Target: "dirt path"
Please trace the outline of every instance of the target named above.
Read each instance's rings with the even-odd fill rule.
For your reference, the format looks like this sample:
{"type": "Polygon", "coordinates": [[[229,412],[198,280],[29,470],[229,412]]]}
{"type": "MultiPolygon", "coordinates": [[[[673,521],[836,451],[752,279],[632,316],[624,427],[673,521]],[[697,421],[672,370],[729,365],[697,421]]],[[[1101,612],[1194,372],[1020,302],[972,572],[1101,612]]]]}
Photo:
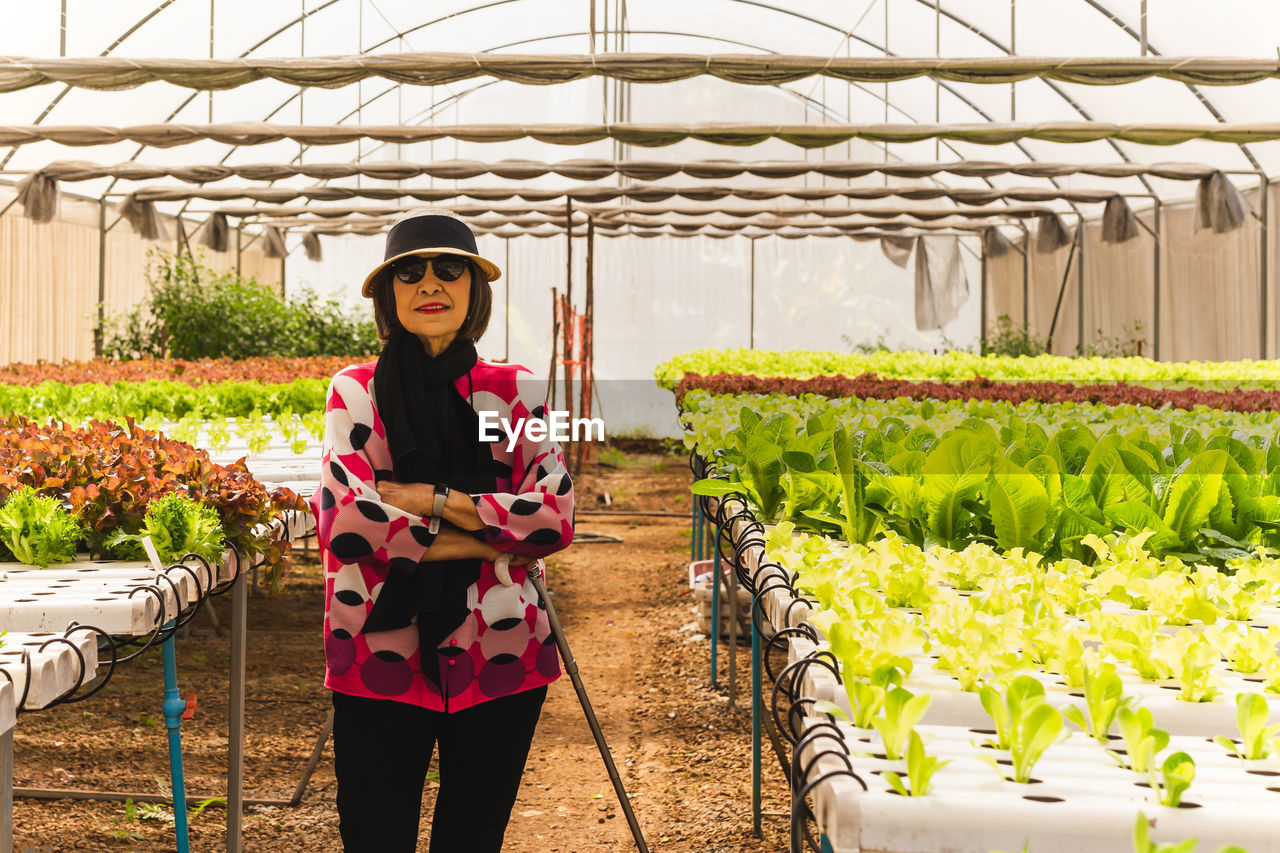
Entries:
{"type": "MultiPolygon", "coordinates": [[[[579,510],[605,508],[599,496],[608,491],[613,509],[680,512],[678,518],[579,516],[578,530],[619,536],[623,543],[578,544],[549,561],[549,587],[586,685],[652,850],[761,853],[785,849],[787,821],[781,817],[766,818],[763,840],[751,837],[747,647],[741,647],[737,711],[729,711],[726,694],[707,687],[709,645],[686,629],[693,619],[687,592],[689,477],[684,459],[649,453],[614,458],[618,466],[595,466],[578,481],[579,510]]],[[[329,708],[321,653],[322,583],[314,562],[296,569],[284,595],[250,599],[247,784],[248,797],[289,799],[329,708]]],[[[87,702],[23,716],[16,731],[16,785],[153,792],[168,775],[160,701],[160,655],[156,651],[124,667],[102,693],[87,702]]],[[[513,853],[623,851],[635,848],[568,676],[551,686],[504,849],[513,853]]],[[[40,851],[157,851],[173,849],[165,822],[127,813],[120,802],[19,800],[15,807],[15,841],[40,851]]],[[[210,634],[179,642],[179,677],[182,690],[199,692],[199,712],[183,729],[189,793],[220,794],[225,784],[227,640],[210,634]]],[[[327,748],[299,808],[252,806],[245,818],[245,851],[338,851],[331,748],[327,748]]],[[[224,849],[224,813],[214,805],[192,820],[193,851],[224,849]]],[[[764,810],[786,812],[785,780],[766,752],[764,810]]],[[[423,802],[428,815],[435,794],[430,782],[423,802]]],[[[228,623],[225,600],[216,603],[223,626],[228,623]]],[[[727,655],[721,654],[721,687],[727,678],[727,655]]],[[[198,630],[212,625],[201,615],[198,630]]]]}

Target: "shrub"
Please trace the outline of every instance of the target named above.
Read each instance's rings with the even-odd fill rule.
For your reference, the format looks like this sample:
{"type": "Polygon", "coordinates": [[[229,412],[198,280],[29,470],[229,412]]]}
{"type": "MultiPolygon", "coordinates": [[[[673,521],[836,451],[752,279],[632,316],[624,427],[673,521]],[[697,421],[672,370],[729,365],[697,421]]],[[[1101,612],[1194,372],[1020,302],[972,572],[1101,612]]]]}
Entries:
{"type": "Polygon", "coordinates": [[[247,358],[265,356],[303,357],[316,356],[360,356],[380,350],[371,314],[354,315],[334,298],[323,298],[308,289],[286,300],[272,290],[232,272],[217,272],[203,263],[203,253],[180,252],[176,254],[154,249],[148,256],[148,299],[115,321],[105,331],[103,352],[109,358],[124,360],[144,358],[247,358]]]}

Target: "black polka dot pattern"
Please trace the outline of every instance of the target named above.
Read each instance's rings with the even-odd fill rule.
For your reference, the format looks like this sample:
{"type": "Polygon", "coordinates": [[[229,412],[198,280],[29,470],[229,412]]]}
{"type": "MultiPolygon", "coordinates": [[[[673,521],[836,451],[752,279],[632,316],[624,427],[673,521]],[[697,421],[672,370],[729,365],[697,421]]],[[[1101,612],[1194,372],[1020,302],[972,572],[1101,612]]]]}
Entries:
{"type": "Polygon", "coordinates": [[[562,476],[556,491],[557,496],[562,496],[568,494],[572,488],[572,482],[570,478],[566,476],[562,476]]]}
{"type": "Polygon", "coordinates": [[[426,526],[419,524],[415,525],[411,525],[410,528],[415,541],[424,546],[429,546],[434,540],[435,536],[429,532],[426,526]]]}
{"type": "Polygon", "coordinates": [[[509,507],[509,511],[517,515],[531,515],[539,511],[542,507],[541,502],[520,498],[512,501],[509,507]]]}
{"type": "Polygon", "coordinates": [[[332,508],[336,505],[336,500],[332,491],[326,487],[321,489],[320,498],[320,506],[322,510],[328,510],[332,508]]]}
{"type": "Polygon", "coordinates": [[[342,466],[336,462],[330,461],[330,468],[331,476],[339,483],[344,486],[349,486],[349,480],[346,472],[342,466]]]}
{"type": "Polygon", "coordinates": [[[364,600],[362,596],[354,590],[347,589],[335,591],[334,597],[341,603],[351,606],[358,606],[362,604],[364,600]]]}
{"type": "Polygon", "coordinates": [[[330,542],[330,549],[335,556],[344,561],[353,561],[373,555],[373,550],[367,539],[361,535],[353,532],[346,532],[333,537],[330,542]]]}
{"type": "Polygon", "coordinates": [[[363,449],[368,439],[372,433],[372,428],[368,425],[361,423],[357,423],[352,429],[350,433],[350,444],[353,450],[359,451],[363,449]]]}
{"type": "Polygon", "coordinates": [[[548,528],[540,528],[533,531],[526,537],[525,541],[532,544],[541,545],[553,545],[559,542],[561,538],[560,531],[548,528]]]}
{"type": "Polygon", "coordinates": [[[378,503],[366,500],[357,500],[355,504],[357,508],[365,518],[377,522],[386,522],[390,519],[387,514],[378,503]]]}

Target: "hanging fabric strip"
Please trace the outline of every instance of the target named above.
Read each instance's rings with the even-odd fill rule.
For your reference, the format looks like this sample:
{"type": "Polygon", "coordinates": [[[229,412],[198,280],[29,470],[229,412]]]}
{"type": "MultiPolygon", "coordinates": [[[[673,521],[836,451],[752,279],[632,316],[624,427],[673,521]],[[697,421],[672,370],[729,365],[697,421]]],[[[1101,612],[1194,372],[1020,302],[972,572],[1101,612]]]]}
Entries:
{"type": "Polygon", "coordinates": [[[1224,233],[1241,227],[1252,213],[1252,206],[1222,171],[1215,171],[1211,176],[1201,179],[1197,185],[1195,229],[1211,228],[1217,233],[1224,233]]]}
{"type": "Polygon", "coordinates": [[[55,178],[43,172],[35,172],[20,181],[17,186],[17,202],[23,206],[25,216],[38,224],[52,222],[58,212],[60,197],[58,182],[55,178]]]}
{"type": "Polygon", "coordinates": [[[1121,243],[1126,242],[1139,236],[1139,226],[1135,215],[1125,199],[1121,197],[1115,197],[1107,202],[1104,209],[1102,228],[1102,241],[1108,243],[1121,243]]]}
{"type": "Polygon", "coordinates": [[[915,237],[884,236],[879,240],[883,254],[893,263],[902,269],[907,267],[912,249],[915,245],[915,237]]]}
{"type": "Polygon", "coordinates": [[[220,213],[215,213],[209,216],[200,232],[199,244],[219,253],[228,251],[229,245],[229,227],[227,215],[220,213]]]}
{"type": "Polygon", "coordinates": [[[916,328],[920,331],[938,330],[955,319],[969,295],[969,287],[957,237],[925,236],[917,239],[915,278],[915,308],[916,328]]]}

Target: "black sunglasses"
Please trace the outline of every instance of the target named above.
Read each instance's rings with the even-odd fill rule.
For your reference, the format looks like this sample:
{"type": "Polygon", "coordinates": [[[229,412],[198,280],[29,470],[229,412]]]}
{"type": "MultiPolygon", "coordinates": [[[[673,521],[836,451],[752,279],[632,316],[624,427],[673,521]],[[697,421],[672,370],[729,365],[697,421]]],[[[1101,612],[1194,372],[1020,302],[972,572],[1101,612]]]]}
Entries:
{"type": "Polygon", "coordinates": [[[412,257],[399,260],[392,265],[392,274],[399,280],[407,284],[415,284],[421,281],[425,275],[428,264],[430,264],[436,277],[442,281],[449,282],[458,280],[467,270],[470,263],[468,259],[457,255],[443,254],[428,258],[412,257]]]}

